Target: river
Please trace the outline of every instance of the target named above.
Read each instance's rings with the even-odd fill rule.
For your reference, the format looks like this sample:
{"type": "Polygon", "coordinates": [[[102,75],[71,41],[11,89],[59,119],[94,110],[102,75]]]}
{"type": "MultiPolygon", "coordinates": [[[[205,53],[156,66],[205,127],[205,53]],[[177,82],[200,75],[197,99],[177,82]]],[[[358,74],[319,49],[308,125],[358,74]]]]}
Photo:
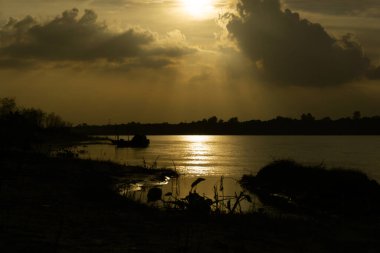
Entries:
{"type": "MultiPolygon", "coordinates": [[[[323,163],[328,167],[340,167],[356,169],[365,173],[371,178],[380,182],[380,136],[224,136],[202,135],[173,135],[169,136],[148,136],[151,143],[149,147],[144,149],[126,148],[116,148],[112,145],[106,144],[89,145],[78,148],[85,151],[80,158],[89,158],[97,160],[108,160],[127,165],[143,165],[152,166],[174,168],[182,174],[179,185],[181,197],[186,195],[192,182],[200,176],[207,180],[199,185],[197,191],[208,196],[213,196],[213,186],[219,182],[221,176],[225,176],[224,187],[230,195],[241,190],[237,181],[244,174],[255,174],[265,165],[276,159],[293,159],[301,163],[310,165],[323,163]]],[[[164,187],[164,191],[173,191],[173,185],[169,184],[164,187]]],[[[128,139],[126,135],[120,138],[128,139]]]]}

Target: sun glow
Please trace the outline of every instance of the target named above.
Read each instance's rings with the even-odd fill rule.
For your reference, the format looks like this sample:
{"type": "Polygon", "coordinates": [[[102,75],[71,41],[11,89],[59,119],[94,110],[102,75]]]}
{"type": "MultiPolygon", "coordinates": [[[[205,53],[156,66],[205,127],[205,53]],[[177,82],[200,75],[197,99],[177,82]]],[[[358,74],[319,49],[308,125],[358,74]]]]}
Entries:
{"type": "Polygon", "coordinates": [[[194,143],[201,143],[206,142],[209,138],[209,136],[205,135],[188,135],[190,136],[186,136],[186,138],[189,142],[194,143]]]}
{"type": "Polygon", "coordinates": [[[204,19],[210,17],[213,12],[215,11],[214,2],[216,0],[181,0],[182,2],[183,7],[186,13],[197,19],[204,19]]]}

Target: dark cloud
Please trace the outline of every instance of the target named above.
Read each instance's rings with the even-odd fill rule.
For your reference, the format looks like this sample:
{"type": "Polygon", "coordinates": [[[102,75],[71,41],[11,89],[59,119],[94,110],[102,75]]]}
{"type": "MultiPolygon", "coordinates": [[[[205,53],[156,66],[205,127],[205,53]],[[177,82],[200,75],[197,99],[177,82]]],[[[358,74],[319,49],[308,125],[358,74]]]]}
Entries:
{"type": "Polygon", "coordinates": [[[0,59],[0,69],[21,69],[19,70],[26,69],[34,68],[35,64],[33,61],[29,61],[14,59],[0,59]]]}
{"type": "Polygon", "coordinates": [[[226,14],[228,32],[237,42],[242,51],[256,64],[256,69],[261,76],[274,82],[298,85],[308,85],[323,86],[340,84],[362,78],[367,75],[370,65],[369,59],[363,55],[362,47],[349,34],[337,39],[328,34],[320,24],[315,24],[305,19],[301,19],[299,14],[286,9],[282,10],[279,0],[240,0],[237,5],[237,14],[226,14]]]}
{"type": "Polygon", "coordinates": [[[380,16],[380,2],[377,0],[284,0],[288,7],[294,9],[313,12],[336,15],[355,15],[376,16],[380,16]]]}
{"type": "Polygon", "coordinates": [[[141,65],[146,62],[148,67],[159,67],[172,62],[173,58],[178,58],[186,54],[193,52],[194,50],[182,44],[172,45],[161,43],[158,35],[146,30],[135,28],[131,28],[125,31],[119,33],[110,31],[104,23],[97,22],[97,16],[95,12],[87,9],[81,17],[77,8],[72,10],[63,12],[61,15],[46,23],[40,23],[33,18],[28,16],[21,20],[17,20],[12,18],[0,29],[0,61],[5,65],[9,61],[9,66],[26,61],[65,61],[92,62],[100,60],[113,63],[118,62],[125,65],[126,61],[134,58],[134,64],[141,59],[141,65]]]}
{"type": "Polygon", "coordinates": [[[379,80],[380,78],[380,67],[375,67],[377,68],[373,68],[368,71],[367,77],[372,80],[379,80]]]}

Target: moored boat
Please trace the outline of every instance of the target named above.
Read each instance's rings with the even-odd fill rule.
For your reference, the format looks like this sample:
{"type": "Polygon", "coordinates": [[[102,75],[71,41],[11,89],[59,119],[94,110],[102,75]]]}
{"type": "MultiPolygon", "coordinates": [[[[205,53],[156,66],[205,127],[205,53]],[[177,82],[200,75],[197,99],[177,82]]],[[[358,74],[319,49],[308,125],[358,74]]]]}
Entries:
{"type": "Polygon", "coordinates": [[[134,135],[134,137],[130,140],[119,139],[119,138],[115,140],[112,140],[112,144],[116,145],[116,147],[121,148],[131,147],[134,148],[145,148],[149,146],[150,142],[150,140],[144,135],[134,135]]]}

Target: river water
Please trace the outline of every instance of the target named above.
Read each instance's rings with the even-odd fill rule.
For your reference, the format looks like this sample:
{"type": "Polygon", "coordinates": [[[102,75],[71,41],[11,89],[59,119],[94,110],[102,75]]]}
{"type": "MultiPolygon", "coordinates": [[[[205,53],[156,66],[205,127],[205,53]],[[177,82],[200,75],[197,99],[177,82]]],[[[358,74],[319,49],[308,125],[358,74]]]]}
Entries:
{"type": "MultiPolygon", "coordinates": [[[[218,184],[221,176],[225,176],[224,187],[229,195],[241,190],[237,181],[244,174],[255,174],[265,165],[276,159],[293,159],[301,163],[310,165],[323,163],[328,167],[340,167],[356,169],[364,172],[371,178],[380,182],[380,136],[225,136],[191,135],[174,135],[169,136],[148,136],[151,142],[150,146],[144,149],[126,148],[116,148],[112,145],[106,144],[88,145],[79,148],[85,151],[80,157],[98,160],[108,160],[127,165],[142,165],[153,166],[156,162],[158,167],[174,168],[182,174],[179,181],[180,195],[182,196],[187,194],[191,184],[197,177],[202,177],[207,180],[198,185],[197,191],[208,196],[213,196],[213,186],[218,184]]],[[[164,185],[164,191],[173,191],[173,184],[164,185]]],[[[127,135],[120,138],[128,139],[127,135]]]]}

